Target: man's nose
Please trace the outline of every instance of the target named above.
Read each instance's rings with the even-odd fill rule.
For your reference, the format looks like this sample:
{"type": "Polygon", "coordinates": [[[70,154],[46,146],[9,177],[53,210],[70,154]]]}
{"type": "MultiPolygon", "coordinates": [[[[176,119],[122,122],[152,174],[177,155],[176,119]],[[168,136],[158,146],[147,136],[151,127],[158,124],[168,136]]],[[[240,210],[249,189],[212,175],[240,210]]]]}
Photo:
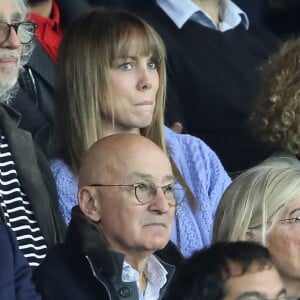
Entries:
{"type": "Polygon", "coordinates": [[[21,45],[21,41],[15,29],[16,28],[11,27],[10,30],[10,32],[8,38],[2,45],[3,46],[8,48],[12,48],[15,49],[20,47],[21,45]]]}
{"type": "Polygon", "coordinates": [[[139,75],[138,88],[141,91],[146,91],[152,88],[152,86],[150,70],[146,69],[141,70],[139,75]]]}
{"type": "Polygon", "coordinates": [[[151,203],[151,209],[154,210],[158,211],[161,213],[167,213],[170,208],[170,206],[166,197],[162,189],[163,188],[157,187],[156,193],[151,203]]]}

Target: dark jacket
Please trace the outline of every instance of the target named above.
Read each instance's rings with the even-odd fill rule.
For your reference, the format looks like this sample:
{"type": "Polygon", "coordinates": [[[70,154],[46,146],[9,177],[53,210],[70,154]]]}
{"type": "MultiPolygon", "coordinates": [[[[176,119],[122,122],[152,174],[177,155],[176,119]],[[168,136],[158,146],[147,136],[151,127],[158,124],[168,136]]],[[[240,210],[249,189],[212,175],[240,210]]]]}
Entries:
{"type": "MultiPolygon", "coordinates": [[[[14,161],[20,183],[22,187],[27,195],[31,205],[42,234],[48,247],[62,241],[65,233],[65,224],[60,213],[58,206],[56,187],[52,174],[44,155],[34,144],[30,133],[18,128],[19,114],[11,108],[3,104],[0,107],[0,127],[8,142],[14,161]]],[[[2,211],[0,211],[0,218],[4,220],[2,211]]]]}
{"type": "Polygon", "coordinates": [[[40,295],[38,295],[33,284],[31,280],[32,274],[31,269],[27,262],[22,253],[18,248],[16,239],[13,233],[10,228],[5,225],[0,224],[0,243],[1,247],[0,256],[0,299],[5,300],[41,300],[40,295]]]}
{"type": "MultiPolygon", "coordinates": [[[[35,275],[35,281],[37,285],[37,289],[41,292],[44,300],[106,300],[110,299],[117,300],[121,299],[134,300],[138,300],[138,292],[136,282],[122,282],[121,278],[124,255],[109,250],[104,240],[95,225],[76,207],[72,211],[72,217],[64,244],[53,247],[44,261],[37,269],[35,275]]],[[[174,266],[161,261],[168,273],[167,278],[167,284],[162,288],[160,299],[164,294],[175,269],[174,266]]],[[[176,256],[179,264],[181,257],[178,251],[173,248],[173,255],[169,254],[173,260],[176,256]]],[[[170,249],[174,246],[170,244],[165,248],[170,249]]]]}
{"type": "Polygon", "coordinates": [[[41,148],[47,156],[52,156],[55,152],[55,143],[53,134],[54,114],[54,92],[55,70],[55,65],[48,54],[36,40],[36,44],[29,62],[24,66],[24,70],[19,73],[19,83],[20,87],[18,93],[12,103],[12,107],[21,113],[21,117],[20,127],[30,132],[34,140],[41,148]]]}

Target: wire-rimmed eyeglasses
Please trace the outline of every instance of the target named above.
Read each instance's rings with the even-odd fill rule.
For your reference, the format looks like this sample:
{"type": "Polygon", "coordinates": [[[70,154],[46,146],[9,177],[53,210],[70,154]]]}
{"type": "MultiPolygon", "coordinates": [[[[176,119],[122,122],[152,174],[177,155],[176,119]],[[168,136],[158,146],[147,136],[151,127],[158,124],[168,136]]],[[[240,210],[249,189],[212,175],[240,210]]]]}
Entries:
{"type": "Polygon", "coordinates": [[[148,204],[152,202],[155,197],[157,193],[157,188],[161,188],[167,201],[170,206],[178,206],[183,199],[184,195],[184,188],[177,186],[173,183],[163,186],[157,186],[152,183],[145,183],[139,182],[141,183],[127,184],[91,184],[87,186],[100,187],[129,187],[134,189],[136,200],[141,204],[148,204]]]}
{"type": "Polygon", "coordinates": [[[14,29],[20,40],[21,44],[27,44],[31,42],[34,36],[35,31],[37,27],[37,24],[31,22],[25,21],[23,22],[19,22],[10,24],[5,22],[0,22],[0,44],[4,43],[8,40],[11,33],[12,28],[14,29]]]}

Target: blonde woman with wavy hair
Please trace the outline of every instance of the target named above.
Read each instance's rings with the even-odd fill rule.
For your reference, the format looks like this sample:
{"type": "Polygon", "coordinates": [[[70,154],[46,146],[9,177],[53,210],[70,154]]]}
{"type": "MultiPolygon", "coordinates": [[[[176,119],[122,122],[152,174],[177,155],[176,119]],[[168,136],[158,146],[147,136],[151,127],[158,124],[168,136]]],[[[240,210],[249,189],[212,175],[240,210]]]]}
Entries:
{"type": "Polygon", "coordinates": [[[60,207],[66,221],[69,222],[71,208],[76,204],[77,176],[83,154],[98,139],[114,133],[127,132],[143,135],[156,143],[170,156],[177,183],[185,187],[186,195],[176,195],[184,200],[177,210],[172,238],[184,255],[188,256],[195,250],[210,244],[214,214],[222,194],[230,180],[216,154],[202,141],[189,135],[177,134],[164,126],[164,114],[166,85],[165,48],[160,37],[152,27],[136,15],[123,11],[110,11],[98,8],[76,19],[67,30],[62,41],[57,68],[57,99],[56,108],[58,120],[58,126],[62,139],[61,156],[51,162],[52,170],[56,180],[60,201],[60,207]]]}
{"type": "Polygon", "coordinates": [[[246,171],[234,179],[225,192],[218,207],[214,224],[213,241],[233,241],[254,240],[268,247],[274,259],[275,264],[279,271],[285,284],[289,295],[300,297],[300,185],[300,163],[297,158],[288,154],[281,154],[270,158],[260,164],[246,171]]]}

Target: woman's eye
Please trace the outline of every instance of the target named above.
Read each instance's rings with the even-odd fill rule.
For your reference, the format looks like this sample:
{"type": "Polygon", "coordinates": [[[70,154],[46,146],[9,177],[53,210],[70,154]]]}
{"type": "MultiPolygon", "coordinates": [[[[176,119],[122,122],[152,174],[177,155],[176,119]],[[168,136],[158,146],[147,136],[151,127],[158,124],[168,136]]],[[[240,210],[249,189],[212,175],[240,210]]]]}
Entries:
{"type": "Polygon", "coordinates": [[[148,65],[149,69],[157,69],[157,64],[154,62],[149,62],[148,65]]]}
{"type": "Polygon", "coordinates": [[[129,70],[131,70],[133,67],[132,63],[124,63],[120,65],[119,64],[119,68],[126,71],[129,70]]]}

